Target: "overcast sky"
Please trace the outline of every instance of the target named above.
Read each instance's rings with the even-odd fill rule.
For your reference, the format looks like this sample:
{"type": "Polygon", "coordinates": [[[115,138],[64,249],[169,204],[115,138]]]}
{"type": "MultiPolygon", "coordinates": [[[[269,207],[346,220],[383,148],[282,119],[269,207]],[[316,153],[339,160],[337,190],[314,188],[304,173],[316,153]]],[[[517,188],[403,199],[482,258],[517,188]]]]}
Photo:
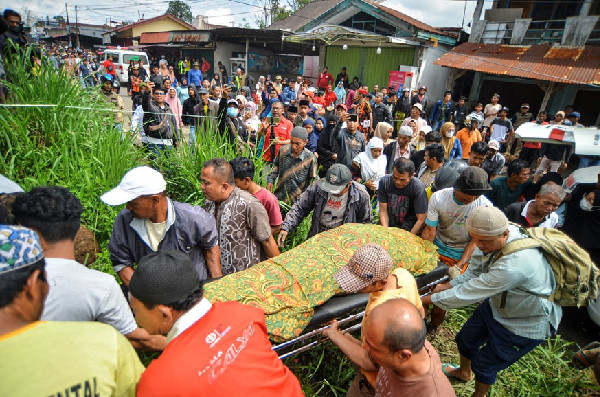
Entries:
{"type": "MultiPolygon", "coordinates": [[[[45,18],[47,14],[51,18],[55,15],[61,15],[66,18],[67,9],[70,21],[75,22],[75,4],[78,9],[77,15],[80,23],[104,24],[110,18],[121,21],[137,20],[142,17],[149,18],[163,14],[167,9],[168,1],[148,0],[81,0],[69,2],[67,8],[63,2],[44,0],[20,0],[17,7],[14,1],[0,0],[0,5],[2,9],[10,7],[22,12],[26,7],[37,16],[45,18]]],[[[457,0],[387,0],[381,4],[398,10],[416,19],[437,27],[461,26],[464,17],[465,27],[471,20],[476,1],[472,0],[465,1],[457,0]]],[[[205,15],[209,17],[209,22],[215,24],[240,26],[244,17],[254,27],[254,14],[258,15],[259,7],[252,7],[253,4],[260,4],[262,0],[183,0],[192,7],[193,15],[205,15]]]]}

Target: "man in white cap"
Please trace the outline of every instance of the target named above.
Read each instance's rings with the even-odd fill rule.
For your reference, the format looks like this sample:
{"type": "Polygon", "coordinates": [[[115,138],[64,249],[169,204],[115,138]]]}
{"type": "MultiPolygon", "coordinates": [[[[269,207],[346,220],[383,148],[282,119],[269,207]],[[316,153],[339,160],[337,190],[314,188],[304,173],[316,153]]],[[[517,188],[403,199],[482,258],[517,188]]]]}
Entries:
{"type": "Polygon", "coordinates": [[[487,173],[489,178],[489,181],[493,181],[501,172],[505,164],[505,157],[499,153],[500,148],[500,144],[496,139],[491,139],[488,143],[488,149],[487,154],[481,166],[487,173]]]}
{"type": "Polygon", "coordinates": [[[410,159],[412,151],[410,143],[413,135],[413,131],[411,127],[407,125],[400,127],[396,142],[389,143],[384,149],[384,156],[385,154],[387,159],[386,174],[392,174],[395,161],[400,158],[410,159]]]}
{"type": "Polygon", "coordinates": [[[551,295],[556,286],[553,271],[539,248],[524,249],[502,256],[499,251],[509,243],[518,239],[526,238],[515,225],[510,225],[501,210],[495,207],[478,207],[471,212],[466,220],[466,226],[477,247],[471,258],[471,263],[465,273],[444,284],[437,286],[432,295],[422,298],[424,305],[432,303],[447,310],[483,301],[464,325],[455,338],[460,355],[460,366],[446,364],[443,368],[447,375],[468,382],[475,373],[475,391],[473,397],[486,396],[494,383],[498,372],[507,368],[541,343],[557,330],[562,313],[561,307],[545,298],[551,295]]]}
{"type": "Polygon", "coordinates": [[[339,163],[331,166],[327,172],[326,177],[311,185],[298,199],[287,213],[278,236],[278,245],[283,246],[286,236],[293,230],[312,212],[312,223],[307,238],[311,237],[320,232],[332,229],[347,223],[372,223],[372,213],[369,194],[363,185],[352,180],[352,175],[348,167],[339,163]]]}
{"type": "Polygon", "coordinates": [[[414,103],[411,107],[409,116],[404,119],[401,126],[409,126],[410,121],[413,120],[417,122],[419,126],[419,130],[423,129],[427,125],[427,121],[421,116],[424,111],[422,104],[418,103],[414,103]]]}
{"type": "Polygon", "coordinates": [[[193,262],[201,280],[222,276],[219,247],[215,219],[200,207],[173,201],[166,196],[166,182],[159,172],[147,166],[139,166],[127,172],[117,187],[101,196],[101,200],[106,204],[114,206],[126,204],[125,208],[116,217],[109,245],[110,257],[115,271],[127,287],[134,271],[134,265],[147,254],[161,250],[172,249],[185,252],[193,262]]]}

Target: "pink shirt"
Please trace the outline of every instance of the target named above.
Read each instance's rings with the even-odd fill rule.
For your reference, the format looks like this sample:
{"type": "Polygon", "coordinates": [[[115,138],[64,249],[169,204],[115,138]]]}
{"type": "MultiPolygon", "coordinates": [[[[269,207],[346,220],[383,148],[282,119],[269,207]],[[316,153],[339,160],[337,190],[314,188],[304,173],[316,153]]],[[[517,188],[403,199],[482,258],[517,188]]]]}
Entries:
{"type": "Polygon", "coordinates": [[[274,194],[263,188],[261,188],[254,196],[262,203],[268,213],[270,226],[275,227],[281,225],[283,221],[280,209],[278,200],[274,194]]]}

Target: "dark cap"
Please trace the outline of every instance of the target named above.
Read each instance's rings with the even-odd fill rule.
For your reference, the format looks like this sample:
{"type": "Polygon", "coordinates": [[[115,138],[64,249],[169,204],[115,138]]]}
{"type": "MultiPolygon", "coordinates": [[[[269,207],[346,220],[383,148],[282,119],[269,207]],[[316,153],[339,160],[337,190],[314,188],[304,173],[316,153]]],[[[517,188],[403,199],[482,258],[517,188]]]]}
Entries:
{"type": "Polygon", "coordinates": [[[290,105],[288,109],[288,112],[291,113],[296,113],[298,112],[298,108],[294,105],[290,105]]]}
{"type": "Polygon", "coordinates": [[[300,100],[299,102],[299,106],[309,106],[309,101],[307,100],[300,100]]]}
{"type": "Polygon", "coordinates": [[[470,166],[464,169],[458,178],[454,183],[453,188],[463,193],[476,196],[479,196],[492,189],[488,183],[488,174],[482,169],[478,167],[470,166]]]}
{"type": "Polygon", "coordinates": [[[129,289],[132,295],[139,300],[145,303],[154,304],[168,304],[176,302],[189,296],[200,286],[200,281],[199,276],[191,260],[188,255],[182,252],[173,250],[152,252],[139,261],[138,266],[132,277],[129,285],[129,289]]]}
{"type": "Polygon", "coordinates": [[[338,163],[331,166],[328,170],[325,178],[321,181],[320,188],[329,193],[336,194],[340,194],[352,179],[352,175],[348,167],[343,164],[338,163]]]}

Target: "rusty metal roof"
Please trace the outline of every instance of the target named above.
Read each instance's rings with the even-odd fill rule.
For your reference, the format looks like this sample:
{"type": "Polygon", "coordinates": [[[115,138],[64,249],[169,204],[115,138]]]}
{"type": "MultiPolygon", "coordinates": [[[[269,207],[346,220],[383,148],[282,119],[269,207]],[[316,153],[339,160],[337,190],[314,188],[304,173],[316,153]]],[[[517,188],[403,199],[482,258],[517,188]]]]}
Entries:
{"type": "Polygon", "coordinates": [[[600,84],[600,46],[571,47],[553,46],[549,44],[545,44],[526,46],[474,43],[464,43],[438,58],[434,64],[453,68],[471,70],[479,72],[570,84],[600,84]]]}

